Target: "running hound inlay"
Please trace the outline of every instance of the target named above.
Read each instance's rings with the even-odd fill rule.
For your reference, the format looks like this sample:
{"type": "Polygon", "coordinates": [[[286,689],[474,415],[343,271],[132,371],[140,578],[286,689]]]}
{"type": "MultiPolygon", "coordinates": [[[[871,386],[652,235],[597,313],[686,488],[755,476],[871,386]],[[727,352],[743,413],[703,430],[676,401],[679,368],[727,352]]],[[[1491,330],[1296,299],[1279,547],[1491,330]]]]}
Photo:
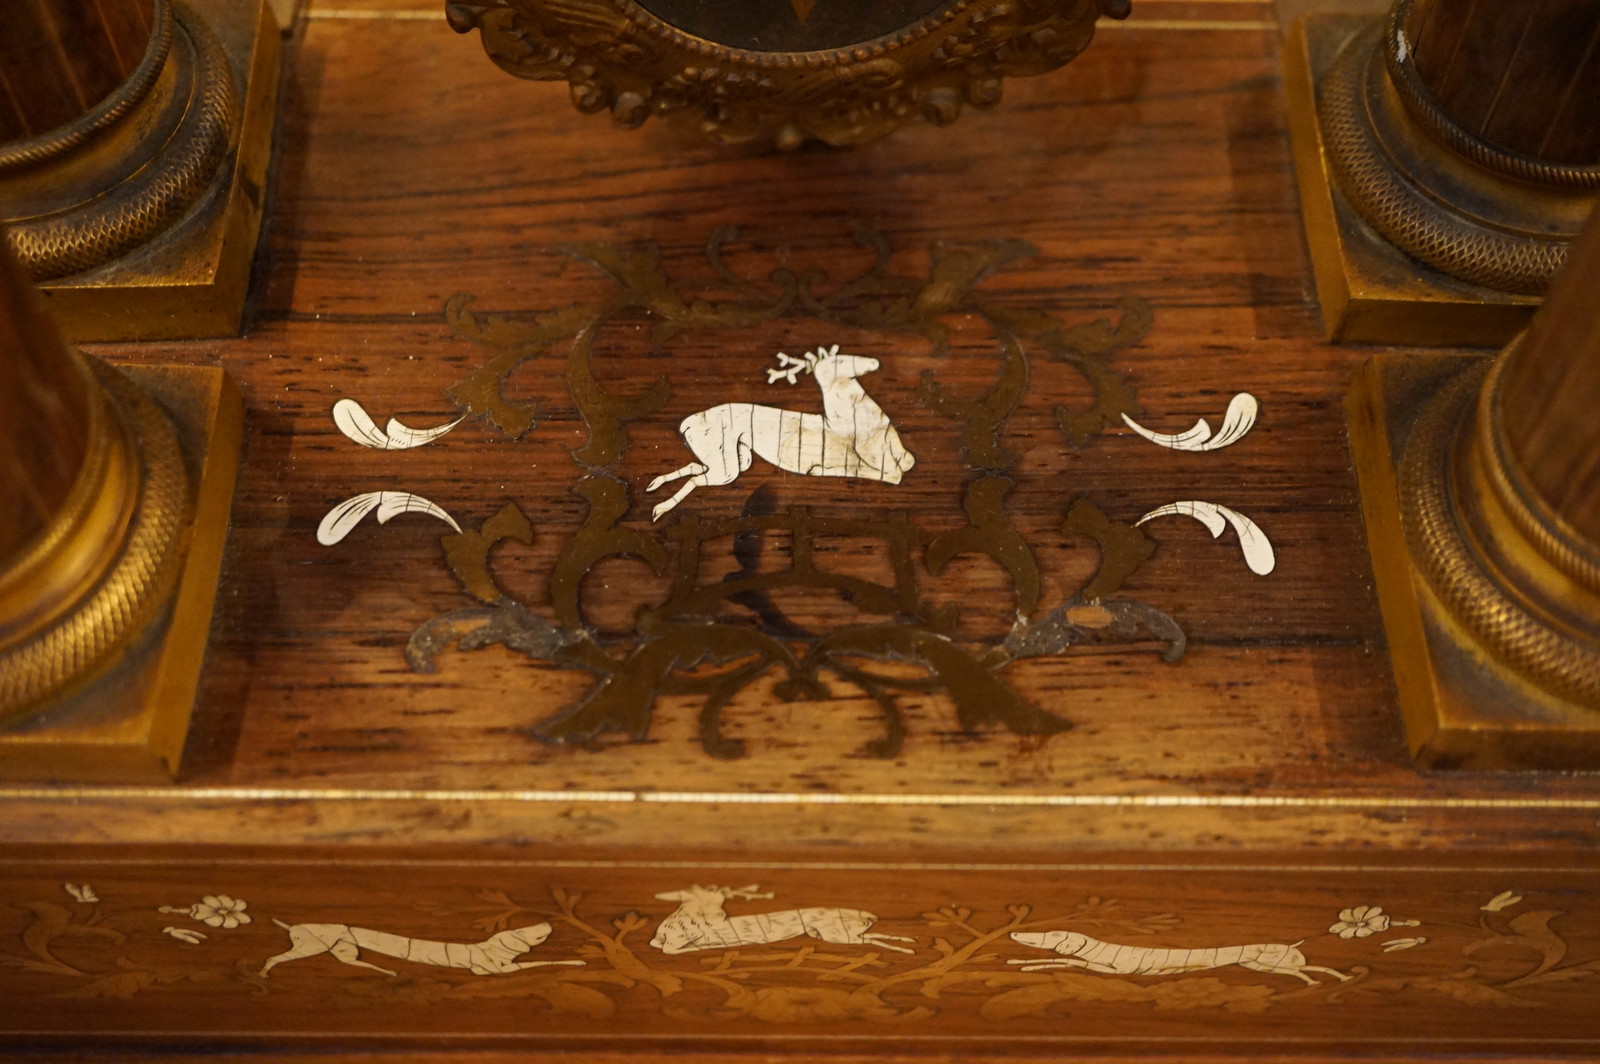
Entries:
{"type": "Polygon", "coordinates": [[[758,457],[785,471],[811,476],[853,477],[898,485],[915,463],[885,411],[866,392],[857,379],[881,368],[878,359],[841,353],[838,344],[794,358],[780,351],[777,368],[767,369],[769,386],[781,380],[795,386],[799,374],[810,372],[820,387],[823,403],[822,415],[751,403],[722,404],[684,418],[678,431],[698,460],[650,481],[648,493],[687,476],[688,482],[671,497],[653,508],[652,521],[658,521],[683,501],[696,487],[732,484],[758,457]]]}
{"type": "Polygon", "coordinates": [[[756,884],[741,888],[695,885],[685,889],[654,895],[659,900],[679,902],[679,908],[660,923],[650,945],[669,955],[703,950],[769,944],[803,936],[834,944],[865,945],[907,954],[915,952],[891,942],[915,942],[913,938],[870,932],[879,917],[863,910],[836,908],[805,908],[729,918],[722,906],[729,899],[753,900],[773,898],[772,892],[758,893],[756,884]]]}
{"type": "Polygon", "coordinates": [[[288,932],[291,948],[266,960],[258,974],[264,978],[280,963],[328,954],[342,963],[394,976],[398,973],[360,959],[362,950],[424,965],[467,970],[481,976],[507,974],[540,967],[586,965],[584,960],[519,961],[520,957],[544,942],[553,930],[548,922],[505,930],[479,943],[457,943],[414,938],[343,924],[287,924],[275,919],[274,923],[288,932]]]}
{"type": "Polygon", "coordinates": [[[1313,986],[1319,982],[1306,972],[1326,973],[1346,982],[1350,977],[1332,968],[1310,965],[1299,947],[1305,939],[1289,944],[1265,943],[1198,949],[1177,949],[1130,946],[1104,941],[1076,932],[1061,930],[1038,933],[1014,932],[1010,937],[1021,945],[1057,952],[1059,960],[1008,960],[1025,972],[1064,968],[1075,968],[1103,974],[1126,975],[1172,975],[1237,965],[1248,970],[1295,977],[1313,986]]]}

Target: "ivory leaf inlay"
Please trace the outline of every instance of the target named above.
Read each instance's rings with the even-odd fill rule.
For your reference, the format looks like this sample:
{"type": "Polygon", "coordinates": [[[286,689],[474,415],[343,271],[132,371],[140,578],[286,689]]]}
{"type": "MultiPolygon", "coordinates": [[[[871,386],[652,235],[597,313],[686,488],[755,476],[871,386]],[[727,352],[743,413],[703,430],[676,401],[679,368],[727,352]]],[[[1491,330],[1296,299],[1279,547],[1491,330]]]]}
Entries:
{"type": "Polygon", "coordinates": [[[374,420],[356,400],[345,398],[335,404],[332,411],[333,420],[342,434],[361,446],[381,450],[407,450],[427,445],[449,433],[465,419],[464,415],[443,425],[428,429],[412,429],[391,416],[385,429],[379,429],[374,420]]]}
{"type": "Polygon", "coordinates": [[[1245,436],[1255,424],[1259,413],[1259,403],[1251,393],[1239,393],[1234,396],[1227,408],[1221,428],[1213,435],[1210,423],[1203,418],[1187,431],[1175,434],[1161,434],[1145,428],[1126,413],[1122,413],[1122,419],[1129,428],[1151,442],[1170,449],[1191,452],[1213,451],[1229,446],[1245,436]]]}
{"type": "Polygon", "coordinates": [[[345,500],[334,507],[323,517],[317,532],[318,542],[326,547],[338,544],[370,513],[376,511],[378,523],[383,524],[404,513],[422,513],[431,515],[446,523],[457,533],[461,532],[460,526],[450,514],[428,499],[408,492],[394,491],[380,491],[359,495],[345,500]]]}
{"type": "Polygon", "coordinates": [[[1504,909],[1518,904],[1523,900],[1522,896],[1511,890],[1507,890],[1500,893],[1480,907],[1480,911],[1487,912],[1498,912],[1504,909]]]}
{"type": "Polygon", "coordinates": [[[1241,550],[1250,570],[1258,575],[1268,575],[1274,570],[1276,562],[1274,550],[1268,537],[1254,521],[1242,514],[1225,506],[1197,500],[1184,500],[1165,505],[1144,515],[1134,525],[1142,525],[1155,518],[1169,515],[1190,516],[1204,524],[1215,538],[1219,538],[1230,524],[1238,534],[1241,550]]]}

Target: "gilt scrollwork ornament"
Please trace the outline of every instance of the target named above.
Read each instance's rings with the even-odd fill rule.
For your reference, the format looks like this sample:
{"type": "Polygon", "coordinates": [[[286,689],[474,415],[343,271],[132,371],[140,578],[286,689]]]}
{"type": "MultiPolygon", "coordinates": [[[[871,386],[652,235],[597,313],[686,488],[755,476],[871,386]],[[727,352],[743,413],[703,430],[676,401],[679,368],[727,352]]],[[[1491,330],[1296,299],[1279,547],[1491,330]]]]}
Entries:
{"type": "Polygon", "coordinates": [[[1004,78],[1045,73],[1069,62],[1090,44],[1098,17],[1126,18],[1131,0],[902,0],[888,5],[847,3],[843,0],[779,0],[721,5],[688,5],[668,0],[456,0],[445,5],[449,23],[460,34],[479,29],[486,52],[499,67],[521,78],[568,82],[575,107],[586,113],[609,112],[618,126],[635,129],[653,115],[664,116],[716,142],[795,149],[814,139],[837,147],[868,143],[919,117],[940,126],[954,122],[966,107],[988,108],[1000,103],[1004,78]]]}

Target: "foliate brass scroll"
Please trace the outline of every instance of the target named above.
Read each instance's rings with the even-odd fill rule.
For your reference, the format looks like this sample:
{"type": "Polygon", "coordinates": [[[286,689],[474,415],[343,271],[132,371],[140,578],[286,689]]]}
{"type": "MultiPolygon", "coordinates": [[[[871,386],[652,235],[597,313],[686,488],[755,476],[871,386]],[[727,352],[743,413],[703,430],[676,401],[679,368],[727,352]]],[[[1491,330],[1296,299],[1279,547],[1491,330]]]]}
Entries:
{"type": "MultiPolygon", "coordinates": [[[[506,381],[524,365],[563,366],[569,398],[589,438],[572,452],[585,517],[555,552],[541,591],[495,568],[496,546],[511,540],[548,550],[551,529],[508,501],[475,528],[433,501],[396,489],[355,495],[329,510],[317,533],[324,545],[338,544],[372,513],[380,523],[407,513],[424,513],[452,527],[441,540],[446,563],[476,604],[422,623],[405,650],[415,670],[433,672],[442,652],[504,646],[547,668],[591,675],[588,691],[533,725],[530,735],[552,742],[592,744],[611,734],[644,740],[660,700],[678,695],[698,702],[699,741],[711,755],[741,757],[744,743],[724,733],[721,715],[742,696],[769,704],[864,699],[880,713],[883,732],[862,751],[872,757],[895,757],[907,736],[903,700],[932,698],[949,706],[962,733],[1000,727],[1018,735],[1047,736],[1071,728],[1068,718],[1019,691],[1006,677],[1012,664],[1104,640],[1155,643],[1169,663],[1183,656],[1187,638],[1172,616],[1117,593],[1156,547],[1143,525],[1164,515],[1193,516],[1219,537],[1231,525],[1255,574],[1273,571],[1273,548],[1258,525],[1234,509],[1190,499],[1122,518],[1063,488],[1051,543],[1092,544],[1099,558],[1074,592],[1047,594],[1038,551],[1008,508],[1022,456],[1007,447],[1007,424],[1028,395],[1030,375],[1070,366],[1090,393],[1081,408],[1055,407],[1051,432],[1062,446],[1081,444],[1120,419],[1153,443],[1173,450],[1210,451],[1238,440],[1253,426],[1258,404],[1246,393],[1234,398],[1220,433],[1203,420],[1185,433],[1163,436],[1138,426],[1135,392],[1110,357],[1142,340],[1153,319],[1143,300],[1124,299],[1118,317],[1068,325],[1052,314],[988,298],[979,287],[991,273],[1034,251],[1020,241],[998,240],[964,248],[935,243],[925,275],[894,272],[888,242],[872,231],[857,234],[876,259],[861,275],[835,282],[821,269],[778,268],[762,281],[739,275],[723,258],[734,230],[718,230],[707,244],[710,284],[671,277],[656,248],[585,244],[566,249],[609,276],[615,291],[594,301],[540,314],[476,312],[462,295],[446,305],[448,324],[492,353],[474,373],[447,389],[463,417],[482,419],[514,440],[538,429],[542,402],[508,398],[506,381]],[[925,589],[961,556],[988,559],[1003,576],[961,602],[929,596],[925,589]],[[881,361],[833,342],[800,355],[742,355],[755,336],[798,330],[878,345],[881,361]],[[667,353],[675,344],[718,353],[716,376],[680,368],[667,353]],[[965,526],[918,512],[931,496],[961,500],[965,526]],[[964,372],[951,372],[954,330],[964,322],[987,339],[962,349],[964,372]],[[639,579],[609,580],[605,604],[596,606],[593,573],[621,565],[639,579]],[[640,432],[647,456],[623,464],[640,432]],[[930,448],[943,446],[944,473],[931,468],[930,448]],[[921,435],[902,437],[897,427],[915,418],[921,435]],[[771,402],[704,402],[743,394],[771,402]],[[1003,615],[980,623],[989,606],[1003,615]]],[[[334,422],[354,444],[388,451],[426,445],[455,430],[461,418],[420,430],[391,419],[382,430],[353,399],[335,405],[334,422]]]]}
{"type": "Polygon", "coordinates": [[[940,126],[953,122],[965,107],[989,108],[1000,102],[1003,78],[1044,73],[1068,62],[1089,46],[1099,16],[1126,17],[1129,0],[904,0],[874,5],[845,0],[751,0],[735,4],[694,4],[673,0],[454,0],[445,6],[451,25],[459,32],[481,31],[485,50],[499,66],[518,77],[568,82],[576,108],[587,113],[609,112],[617,125],[634,129],[653,115],[674,118],[702,136],[728,144],[755,143],[793,149],[813,138],[839,147],[870,142],[919,117],[940,126]]]}

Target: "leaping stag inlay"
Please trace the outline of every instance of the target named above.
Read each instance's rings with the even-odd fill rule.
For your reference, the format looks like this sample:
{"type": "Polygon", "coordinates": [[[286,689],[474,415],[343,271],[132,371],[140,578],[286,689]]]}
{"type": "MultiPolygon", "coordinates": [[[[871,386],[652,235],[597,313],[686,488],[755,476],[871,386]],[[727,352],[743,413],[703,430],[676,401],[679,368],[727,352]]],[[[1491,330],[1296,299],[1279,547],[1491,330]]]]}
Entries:
{"type": "Polygon", "coordinates": [[[656,899],[679,902],[679,907],[659,924],[650,945],[670,955],[708,949],[770,944],[802,936],[833,944],[866,945],[902,953],[913,953],[911,949],[891,943],[916,941],[911,938],[870,931],[879,918],[873,913],[855,909],[815,907],[730,917],[722,909],[728,899],[772,899],[773,893],[759,893],[756,884],[740,888],[695,885],[683,890],[655,894],[656,899]]]}
{"type": "Polygon", "coordinates": [[[678,431],[698,460],[652,480],[647,492],[682,478],[690,478],[675,495],[654,507],[651,520],[658,521],[699,486],[723,486],[736,480],[758,456],[781,469],[803,475],[853,477],[897,485],[914,464],[914,456],[905,448],[887,414],[863,389],[856,379],[880,368],[878,359],[841,353],[838,344],[795,358],[779,352],[777,368],[768,368],[768,385],[783,380],[794,386],[800,373],[809,373],[817,380],[823,399],[822,415],[751,403],[724,403],[684,418],[678,431]]]}

